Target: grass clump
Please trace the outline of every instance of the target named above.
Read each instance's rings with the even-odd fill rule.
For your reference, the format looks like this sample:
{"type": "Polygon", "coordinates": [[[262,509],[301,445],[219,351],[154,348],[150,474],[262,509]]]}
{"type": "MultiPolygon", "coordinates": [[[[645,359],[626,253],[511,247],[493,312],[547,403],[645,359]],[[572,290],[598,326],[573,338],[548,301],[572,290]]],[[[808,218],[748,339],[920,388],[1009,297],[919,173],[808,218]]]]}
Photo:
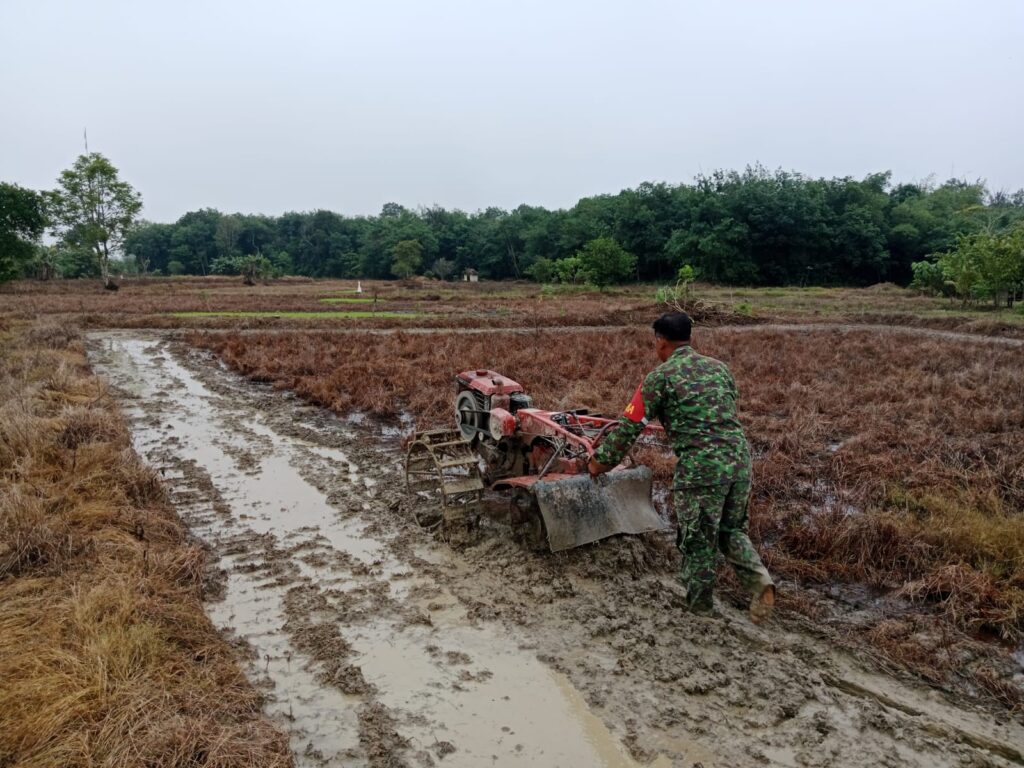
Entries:
{"type": "Polygon", "coordinates": [[[201,603],[204,553],[187,539],[185,529],[169,507],[161,482],[133,451],[126,426],[99,381],[88,372],[80,343],[72,331],[51,327],[9,329],[0,340],[0,717],[0,765],[69,766],[290,766],[287,739],[261,716],[261,698],[239,671],[232,652],[207,619],[201,603]]]}

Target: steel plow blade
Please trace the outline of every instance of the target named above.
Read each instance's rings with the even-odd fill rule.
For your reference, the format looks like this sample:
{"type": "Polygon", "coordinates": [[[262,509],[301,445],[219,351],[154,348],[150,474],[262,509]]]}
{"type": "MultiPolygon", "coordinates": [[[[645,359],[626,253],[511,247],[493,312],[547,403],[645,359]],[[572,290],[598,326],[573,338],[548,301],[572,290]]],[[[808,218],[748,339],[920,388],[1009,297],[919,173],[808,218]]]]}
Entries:
{"type": "Polygon", "coordinates": [[[540,480],[532,484],[548,533],[548,541],[552,551],[558,551],[587,544],[615,534],[636,534],[660,530],[668,530],[670,526],[658,515],[651,501],[652,475],[649,467],[634,467],[607,473],[594,480],[585,474],[559,478],[552,481],[540,480]]]}

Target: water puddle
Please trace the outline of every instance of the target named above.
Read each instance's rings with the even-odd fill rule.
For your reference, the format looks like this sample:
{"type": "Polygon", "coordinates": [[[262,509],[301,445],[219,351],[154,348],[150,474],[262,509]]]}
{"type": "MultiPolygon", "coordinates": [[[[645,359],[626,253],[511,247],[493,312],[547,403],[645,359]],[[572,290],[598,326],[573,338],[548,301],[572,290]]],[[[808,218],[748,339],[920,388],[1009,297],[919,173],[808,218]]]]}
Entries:
{"type": "MultiPolygon", "coordinates": [[[[223,600],[207,604],[214,625],[244,640],[254,652],[246,670],[255,684],[268,690],[267,713],[289,733],[297,765],[366,765],[358,711],[371,699],[387,708],[412,755],[443,757],[444,765],[636,766],[619,740],[592,711],[568,679],[545,666],[502,626],[471,621],[461,603],[431,577],[397,558],[372,517],[378,481],[343,448],[327,447],[277,431],[266,414],[248,402],[243,384],[212,365],[207,374],[224,378],[212,389],[160,343],[107,333],[91,339],[95,370],[128,395],[123,406],[132,423],[136,447],[154,466],[163,467],[179,510],[197,536],[211,544],[227,577],[223,600]],[[370,691],[349,695],[319,679],[325,659],[301,652],[287,628],[290,590],[299,587],[317,598],[305,620],[335,629],[350,650],[349,662],[361,671],[370,691]],[[237,396],[225,396],[221,383],[237,387],[237,396]]],[[[435,563],[449,556],[444,548],[427,544],[424,558],[435,563]]],[[[339,419],[338,429],[355,428],[339,419]]]]}

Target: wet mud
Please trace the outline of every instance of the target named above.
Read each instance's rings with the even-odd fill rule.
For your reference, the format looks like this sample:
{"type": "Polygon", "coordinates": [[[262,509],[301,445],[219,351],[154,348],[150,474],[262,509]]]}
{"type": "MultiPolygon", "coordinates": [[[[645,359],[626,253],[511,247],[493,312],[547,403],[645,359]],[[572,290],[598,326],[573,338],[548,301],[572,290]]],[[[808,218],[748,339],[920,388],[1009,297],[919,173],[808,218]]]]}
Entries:
{"type": "Polygon", "coordinates": [[[676,558],[669,533],[617,538],[558,554],[532,552],[517,545],[499,518],[486,518],[472,539],[455,546],[418,529],[404,487],[399,432],[363,418],[341,419],[279,391],[244,382],[207,356],[162,336],[103,332],[88,340],[94,370],[108,379],[131,421],[138,451],[161,471],[182,517],[210,553],[206,587],[210,619],[234,641],[250,679],[266,693],[266,713],[289,733],[297,765],[408,766],[745,766],[999,766],[1024,764],[1022,724],[907,680],[898,679],[836,645],[826,631],[783,618],[758,628],[726,600],[717,619],[686,615],[672,576],[676,558]]]}

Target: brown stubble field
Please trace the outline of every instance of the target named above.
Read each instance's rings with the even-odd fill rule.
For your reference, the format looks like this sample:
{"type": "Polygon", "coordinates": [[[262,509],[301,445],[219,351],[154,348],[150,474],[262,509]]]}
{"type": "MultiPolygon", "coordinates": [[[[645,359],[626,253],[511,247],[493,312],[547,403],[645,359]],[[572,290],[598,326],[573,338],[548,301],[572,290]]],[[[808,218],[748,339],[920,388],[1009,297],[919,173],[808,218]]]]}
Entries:
{"type": "MultiPolygon", "coordinates": [[[[948,632],[996,641],[992,649],[1016,647],[1024,632],[1024,357],[1018,347],[864,331],[789,332],[723,329],[698,331],[697,349],[729,363],[741,390],[742,414],[756,453],[752,532],[772,570],[813,593],[824,586],[844,584],[906,609],[884,612],[855,626],[853,634],[879,656],[902,663],[934,681],[961,671],[948,632]]],[[[287,389],[342,414],[362,410],[388,419],[407,412],[423,427],[450,420],[453,372],[488,366],[522,382],[543,408],[582,406],[617,413],[654,359],[648,330],[624,329],[620,331],[543,331],[472,334],[193,333],[188,341],[216,352],[230,367],[253,379],[287,389]]],[[[1020,690],[984,670],[975,681],[1012,707],[1021,703],[1020,690]]],[[[815,618],[822,610],[820,603],[791,593],[789,606],[815,618]]],[[[671,459],[648,455],[662,480],[670,473],[671,459]]]]}
{"type": "MultiPolygon", "coordinates": [[[[583,286],[542,286],[526,282],[443,283],[422,278],[405,281],[362,281],[363,293],[356,294],[356,281],[283,278],[248,287],[234,277],[178,277],[174,278],[124,278],[118,292],[104,291],[97,280],[17,281],[0,285],[0,316],[16,320],[32,320],[45,317],[89,329],[124,328],[350,329],[395,327],[470,328],[593,326],[647,324],[651,315],[663,308],[656,298],[658,285],[631,285],[598,292],[583,286]],[[360,313],[356,318],[341,313],[360,313]]],[[[809,322],[903,325],[1024,339],[1024,313],[983,307],[962,307],[945,299],[928,297],[889,284],[865,288],[787,288],[739,289],[698,284],[690,290],[700,315],[708,325],[809,322]]]]}
{"type": "Polygon", "coordinates": [[[539,325],[621,325],[643,322],[655,305],[653,287],[618,289],[600,293],[564,289],[542,297],[536,284],[441,284],[436,281],[414,280],[398,282],[363,281],[363,293],[356,293],[356,281],[284,279],[246,288],[238,278],[177,278],[125,281],[118,292],[103,291],[94,281],[64,281],[52,284],[24,281],[0,286],[0,313],[18,321],[53,316],[84,328],[324,328],[335,329],[411,327],[524,327],[539,325]]]}
{"type": "Polygon", "coordinates": [[[204,551],[190,536],[171,505],[159,475],[135,454],[127,427],[104,382],[90,373],[78,334],[55,326],[0,325],[0,714],[0,765],[71,766],[207,765],[212,766],[291,766],[288,740],[262,716],[262,698],[239,670],[235,650],[217,633],[203,609],[204,551]]]}
{"type": "MultiPolygon", "coordinates": [[[[1019,315],[966,310],[895,288],[738,290],[698,286],[698,349],[729,362],[740,384],[744,420],[757,454],[751,531],[772,570],[784,577],[783,614],[825,623],[884,663],[894,662],[940,684],[955,678],[1015,709],[1024,702],[1009,656],[1024,636],[1024,450],[1024,349],[978,336],[1024,337],[1019,315]],[[962,331],[973,335],[965,341],[854,328],[859,323],[962,331]],[[774,323],[814,323],[815,331],[796,332],[748,326],[774,323]]],[[[636,286],[599,293],[516,284],[365,283],[359,297],[352,281],[283,280],[247,288],[236,278],[125,279],[119,292],[107,292],[92,281],[22,282],[0,286],[0,335],[19,356],[81,355],[79,347],[52,353],[48,335],[22,336],[29,327],[161,329],[217,354],[233,369],[341,413],[368,411],[386,420],[407,413],[423,426],[448,421],[454,371],[486,365],[520,380],[544,407],[586,406],[615,414],[653,362],[648,326],[664,306],[654,301],[654,286],[636,286]],[[376,310],[371,303],[322,303],[323,298],[372,298],[376,292],[379,317],[316,316],[310,313],[376,310]],[[258,312],[257,316],[178,316],[179,312],[258,312]],[[445,328],[483,332],[445,334],[445,328]]],[[[191,603],[198,580],[167,596],[168,611],[191,603]]],[[[652,450],[644,453],[663,480],[670,474],[671,459],[652,450]]],[[[239,682],[242,722],[257,704],[252,692],[239,682]]],[[[61,564],[60,573],[95,579],[80,559],[82,572],[61,564]]],[[[11,498],[6,496],[6,520],[19,520],[11,498]]],[[[46,418],[65,417],[62,408],[49,403],[46,418]]],[[[280,755],[269,734],[259,748],[280,755]]],[[[2,478],[5,489],[21,481],[9,474],[2,478]]]]}

